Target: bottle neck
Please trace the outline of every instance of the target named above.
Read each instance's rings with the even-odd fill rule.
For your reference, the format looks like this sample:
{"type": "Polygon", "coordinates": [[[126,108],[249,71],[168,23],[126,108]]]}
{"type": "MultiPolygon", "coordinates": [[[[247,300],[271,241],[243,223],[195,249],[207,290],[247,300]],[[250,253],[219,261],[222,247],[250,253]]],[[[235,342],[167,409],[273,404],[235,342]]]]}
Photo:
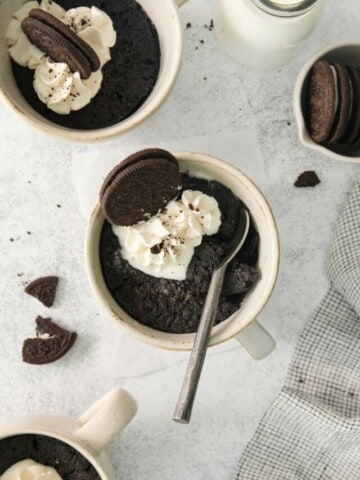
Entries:
{"type": "Polygon", "coordinates": [[[285,17],[293,17],[301,15],[312,9],[317,4],[319,0],[251,0],[254,5],[266,13],[276,16],[285,17]]]}

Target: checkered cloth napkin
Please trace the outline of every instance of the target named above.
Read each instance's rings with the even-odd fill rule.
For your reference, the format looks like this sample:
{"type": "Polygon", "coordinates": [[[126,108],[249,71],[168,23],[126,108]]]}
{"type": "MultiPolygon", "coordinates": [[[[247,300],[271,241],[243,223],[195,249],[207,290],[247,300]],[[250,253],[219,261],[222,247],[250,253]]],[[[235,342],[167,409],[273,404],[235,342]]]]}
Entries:
{"type": "Polygon", "coordinates": [[[342,217],[326,259],[327,274],[331,285],[328,292],[302,334],[299,342],[282,391],[262,420],[252,440],[246,449],[240,461],[235,480],[360,480],[360,182],[358,182],[351,195],[342,217]]]}

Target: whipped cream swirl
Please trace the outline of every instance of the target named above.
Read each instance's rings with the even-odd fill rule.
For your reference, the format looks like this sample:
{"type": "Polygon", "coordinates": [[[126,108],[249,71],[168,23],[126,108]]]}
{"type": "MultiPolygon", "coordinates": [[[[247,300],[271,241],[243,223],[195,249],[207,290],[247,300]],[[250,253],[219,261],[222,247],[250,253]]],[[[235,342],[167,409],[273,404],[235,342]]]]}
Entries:
{"type": "Polygon", "coordinates": [[[39,464],[34,461],[29,459],[18,462],[11,467],[4,473],[0,476],[0,480],[62,480],[62,477],[58,474],[54,468],[39,464]]]}
{"type": "Polygon", "coordinates": [[[32,9],[39,8],[48,12],[67,25],[92,47],[98,56],[102,67],[111,59],[110,50],[116,43],[116,35],[111,18],[103,11],[95,7],[80,7],[71,9],[67,11],[51,0],[42,0],[42,2],[32,1],[24,4],[20,9],[15,12],[6,32],[6,37],[9,47],[9,53],[15,62],[22,66],[35,70],[34,77],[34,88],[40,100],[48,106],[48,108],[59,114],[68,114],[73,110],[78,110],[87,105],[100,89],[103,77],[101,70],[94,72],[87,80],[81,79],[78,72],[72,73],[66,64],[53,62],[45,54],[29,41],[21,27],[21,23],[29,14],[32,9]]]}
{"type": "Polygon", "coordinates": [[[60,114],[68,114],[72,111],[80,110],[87,105],[98,92],[101,86],[103,76],[101,70],[94,72],[87,80],[81,79],[79,72],[72,73],[66,63],[54,63],[48,58],[36,68],[34,78],[34,88],[39,98],[42,102],[47,104],[48,108],[60,114]]]}
{"type": "Polygon", "coordinates": [[[182,195],[180,200],[174,200],[169,203],[164,211],[159,213],[148,220],[130,227],[112,226],[114,234],[118,237],[121,248],[121,256],[129,262],[131,266],[151,276],[176,280],[185,280],[188,266],[193,256],[195,247],[201,244],[204,235],[213,235],[218,232],[221,222],[221,213],[217,201],[213,198],[199,191],[185,190],[182,195]]]}

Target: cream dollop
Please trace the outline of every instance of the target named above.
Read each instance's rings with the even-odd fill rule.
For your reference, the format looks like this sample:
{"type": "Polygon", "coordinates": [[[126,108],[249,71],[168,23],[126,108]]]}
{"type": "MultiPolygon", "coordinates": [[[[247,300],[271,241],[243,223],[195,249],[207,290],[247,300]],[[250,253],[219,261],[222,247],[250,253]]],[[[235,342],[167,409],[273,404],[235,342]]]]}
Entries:
{"type": "Polygon", "coordinates": [[[26,459],[15,464],[6,471],[1,475],[0,480],[62,480],[62,476],[61,478],[54,468],[48,466],[42,465],[30,459],[26,459]]]}
{"type": "Polygon", "coordinates": [[[93,97],[97,94],[101,86],[102,80],[102,76],[101,69],[93,73],[87,80],[81,79],[79,72],[72,73],[66,63],[54,63],[48,58],[35,69],[34,82],[34,88],[39,98],[43,103],[47,104],[48,108],[59,114],[68,114],[72,111],[80,110],[89,103],[93,97]]]}
{"type": "Polygon", "coordinates": [[[86,80],[82,80],[78,72],[72,73],[66,64],[54,62],[30,42],[22,30],[21,23],[33,8],[40,8],[50,13],[66,24],[94,49],[98,56],[102,67],[111,59],[110,48],[116,44],[116,35],[111,18],[104,12],[95,7],[80,7],[71,9],[67,11],[51,0],[43,0],[42,2],[32,1],[26,3],[14,13],[6,34],[10,54],[14,61],[23,66],[35,70],[34,77],[34,88],[40,100],[48,106],[48,108],[59,114],[68,114],[72,111],[78,110],[86,106],[99,91],[103,78],[101,70],[95,72],[86,80]]]}
{"type": "Polygon", "coordinates": [[[193,256],[195,247],[201,244],[203,236],[217,233],[221,224],[221,213],[217,201],[213,198],[199,191],[185,190],[182,195],[180,200],[174,200],[169,203],[164,211],[159,213],[148,220],[131,227],[112,226],[114,234],[118,237],[121,248],[121,256],[129,262],[131,266],[151,276],[176,280],[185,280],[188,266],[193,256]]]}

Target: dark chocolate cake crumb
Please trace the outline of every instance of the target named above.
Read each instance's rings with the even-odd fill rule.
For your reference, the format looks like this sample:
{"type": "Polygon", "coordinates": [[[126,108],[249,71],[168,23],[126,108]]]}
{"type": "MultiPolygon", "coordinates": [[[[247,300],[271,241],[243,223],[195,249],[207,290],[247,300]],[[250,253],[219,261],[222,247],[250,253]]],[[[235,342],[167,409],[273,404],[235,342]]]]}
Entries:
{"type": "Polygon", "coordinates": [[[305,171],[298,177],[294,184],[294,186],[299,188],[310,187],[314,187],[321,183],[321,182],[315,171],[305,171]]]}
{"type": "Polygon", "coordinates": [[[192,26],[192,25],[189,21],[186,25],[186,29],[190,29],[192,26]]]}
{"type": "MultiPolygon", "coordinates": [[[[108,222],[104,223],[100,244],[100,257],[104,278],[111,293],[119,305],[134,318],[140,322],[154,329],[175,333],[191,333],[197,330],[202,310],[214,267],[218,264],[223,255],[226,244],[233,234],[238,216],[238,211],[242,203],[227,187],[215,181],[209,181],[183,174],[183,190],[198,190],[215,198],[221,211],[222,222],[217,235],[204,237],[201,245],[197,247],[187,272],[187,279],[180,281],[152,277],[132,267],[122,258],[120,245],[108,222]]],[[[229,266],[225,284],[227,289],[222,292],[215,322],[219,323],[225,320],[239,309],[246,290],[251,287],[259,275],[256,267],[258,258],[259,238],[255,228],[251,226],[247,239],[242,249],[229,266]]]]}
{"type": "MultiPolygon", "coordinates": [[[[59,125],[69,128],[90,130],[112,126],[127,118],[137,110],[145,101],[153,89],[157,79],[160,67],[160,45],[158,35],[155,27],[140,5],[134,0],[81,0],[81,6],[88,7],[95,6],[104,11],[109,15],[113,22],[117,35],[116,45],[111,50],[111,59],[103,69],[103,82],[99,92],[86,107],[78,111],[74,111],[67,115],[59,115],[47,108],[45,104],[40,101],[33,87],[33,70],[21,66],[12,61],[13,74],[20,91],[28,102],[36,111],[49,120],[59,125]]],[[[67,10],[79,6],[79,2],[74,0],[58,0],[57,3],[67,10]]]]}
{"type": "Polygon", "coordinates": [[[96,471],[93,465],[82,455],[72,447],[54,438],[47,436],[30,434],[28,435],[18,435],[0,440],[0,476],[14,464],[26,459],[31,459],[41,464],[53,467],[58,473],[63,480],[100,480],[100,476],[96,471]]]}

